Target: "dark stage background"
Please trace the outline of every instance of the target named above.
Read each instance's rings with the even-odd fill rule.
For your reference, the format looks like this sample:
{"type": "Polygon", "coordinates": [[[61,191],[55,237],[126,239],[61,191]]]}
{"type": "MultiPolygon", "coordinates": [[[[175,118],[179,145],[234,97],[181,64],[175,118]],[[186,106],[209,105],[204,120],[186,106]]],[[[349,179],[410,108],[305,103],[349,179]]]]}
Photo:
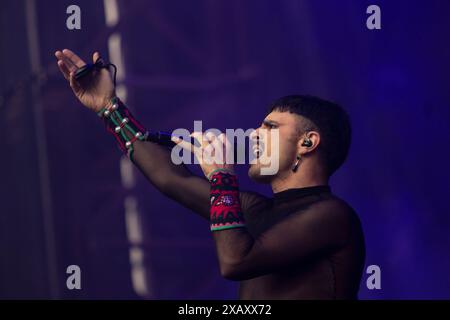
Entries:
{"type": "MultiPolygon", "coordinates": [[[[353,125],[353,141],[348,160],[330,181],[333,192],[347,200],[360,215],[365,232],[367,247],[366,265],[379,265],[382,273],[382,290],[368,290],[364,274],[360,292],[361,299],[425,299],[450,298],[449,182],[450,108],[450,2],[442,0],[425,1],[289,0],[282,1],[198,0],[191,1],[133,0],[104,1],[2,0],[0,4],[0,200],[0,298],[53,298],[74,299],[137,298],[160,299],[228,299],[237,297],[237,284],[221,279],[207,222],[161,195],[121,155],[112,137],[106,134],[98,118],[79,104],[56,67],[54,50],[71,48],[87,60],[96,49],[120,65],[119,93],[148,128],[167,130],[183,127],[193,130],[193,120],[203,120],[204,128],[257,128],[270,101],[285,94],[308,93],[339,102],[349,111],[353,125]],[[366,9],[371,3],[381,6],[382,30],[366,29],[366,9]],[[66,289],[66,267],[78,264],[82,271],[82,290],[66,289]],[[81,30],[68,30],[66,8],[75,3],[81,8],[81,30]]],[[[269,187],[254,184],[246,177],[246,168],[240,168],[241,187],[270,194],[269,187]]]]}

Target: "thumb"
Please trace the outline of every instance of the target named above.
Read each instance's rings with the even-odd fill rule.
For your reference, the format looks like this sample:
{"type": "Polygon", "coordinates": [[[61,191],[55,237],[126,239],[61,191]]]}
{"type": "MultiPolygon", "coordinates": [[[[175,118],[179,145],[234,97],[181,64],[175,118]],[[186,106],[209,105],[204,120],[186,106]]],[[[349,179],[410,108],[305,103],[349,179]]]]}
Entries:
{"type": "Polygon", "coordinates": [[[98,58],[99,59],[101,57],[99,53],[98,52],[94,52],[93,56],[92,58],[94,64],[98,58]]]}

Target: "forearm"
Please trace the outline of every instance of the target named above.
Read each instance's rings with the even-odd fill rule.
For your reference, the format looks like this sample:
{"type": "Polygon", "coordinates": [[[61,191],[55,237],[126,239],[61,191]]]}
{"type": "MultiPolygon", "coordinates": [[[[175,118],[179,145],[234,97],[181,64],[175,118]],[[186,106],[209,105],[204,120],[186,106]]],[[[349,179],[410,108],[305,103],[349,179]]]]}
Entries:
{"type": "Polygon", "coordinates": [[[229,279],[235,279],[239,278],[240,267],[253,247],[254,239],[247,230],[246,223],[243,216],[239,196],[239,191],[236,176],[222,172],[218,172],[211,177],[211,184],[210,195],[211,199],[210,216],[210,222],[222,276],[229,279]]]}
{"type": "MultiPolygon", "coordinates": [[[[323,202],[319,205],[295,210],[254,238],[252,234],[248,232],[245,221],[242,215],[237,182],[234,175],[229,175],[229,179],[222,179],[227,175],[215,173],[212,177],[210,195],[211,199],[210,220],[221,272],[224,277],[231,280],[246,280],[268,274],[292,265],[299,265],[320,254],[333,251],[342,248],[348,243],[350,231],[353,224],[347,206],[336,202],[323,202]]],[[[275,211],[273,215],[282,214],[275,211]]]]}
{"type": "Polygon", "coordinates": [[[134,149],[132,161],[135,165],[152,184],[159,190],[164,193],[170,193],[170,189],[177,186],[176,185],[179,179],[184,179],[194,176],[184,165],[175,165],[171,160],[170,149],[164,146],[159,145],[156,143],[144,141],[137,141],[134,145],[134,149]]]}
{"type": "Polygon", "coordinates": [[[167,146],[161,145],[156,142],[145,141],[146,130],[133,116],[119,100],[120,105],[117,116],[111,119],[103,116],[107,130],[114,135],[121,149],[129,155],[131,160],[150,182],[162,193],[206,218],[209,218],[209,185],[206,179],[194,175],[183,165],[176,165],[172,162],[171,155],[171,151],[167,146]],[[127,121],[123,121],[126,117],[127,121]]]}
{"type": "Polygon", "coordinates": [[[165,195],[197,213],[206,219],[209,219],[209,185],[206,179],[200,177],[193,174],[187,169],[185,165],[175,165],[171,160],[170,150],[166,147],[157,144],[152,142],[143,142],[139,141],[135,146],[133,157],[133,163],[156,188],[165,195]]]}

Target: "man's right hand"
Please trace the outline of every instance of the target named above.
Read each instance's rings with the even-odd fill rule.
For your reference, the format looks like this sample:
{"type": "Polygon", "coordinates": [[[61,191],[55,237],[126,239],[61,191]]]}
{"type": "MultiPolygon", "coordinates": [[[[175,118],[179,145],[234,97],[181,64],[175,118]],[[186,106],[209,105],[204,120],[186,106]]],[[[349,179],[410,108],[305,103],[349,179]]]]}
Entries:
{"type": "MultiPolygon", "coordinates": [[[[59,68],[66,80],[68,80],[73,91],[76,96],[84,106],[98,113],[102,108],[107,107],[111,104],[111,98],[115,96],[115,90],[111,75],[107,69],[95,70],[80,80],[76,80],[74,77],[75,73],[79,68],[84,66],[86,63],[70,50],[64,49],[65,50],[55,52],[55,55],[58,60],[57,63],[59,68]]],[[[100,57],[99,53],[95,52],[92,57],[93,63],[100,57]]]]}
{"type": "MultiPolygon", "coordinates": [[[[197,213],[209,221],[210,217],[210,185],[207,180],[196,176],[189,172],[186,166],[176,165],[171,161],[171,151],[166,147],[154,143],[136,140],[134,144],[133,162],[151,183],[160,191],[167,196],[197,213]]],[[[58,66],[64,76],[69,83],[77,98],[87,107],[96,112],[100,111],[103,107],[107,107],[111,105],[111,98],[115,96],[114,85],[110,72],[106,68],[96,69],[90,74],[84,76],[79,81],[75,80],[74,76],[77,70],[85,65],[85,62],[70,50],[65,49],[55,53],[58,60],[58,66]]],[[[92,59],[94,63],[100,55],[94,52],[92,59]]],[[[241,200],[242,207],[244,210],[246,201],[241,200]]]]}

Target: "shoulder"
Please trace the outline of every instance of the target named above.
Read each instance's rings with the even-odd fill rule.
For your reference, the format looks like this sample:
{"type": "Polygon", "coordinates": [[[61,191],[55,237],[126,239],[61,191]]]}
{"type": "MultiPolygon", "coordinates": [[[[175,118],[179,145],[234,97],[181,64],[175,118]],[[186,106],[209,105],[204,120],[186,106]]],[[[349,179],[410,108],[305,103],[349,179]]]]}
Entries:
{"type": "Polygon", "coordinates": [[[327,213],[332,216],[337,216],[343,218],[351,218],[357,215],[355,211],[351,205],[346,201],[340,198],[333,194],[331,194],[313,204],[314,209],[318,211],[322,211],[327,213]]]}
{"type": "Polygon", "coordinates": [[[332,194],[316,202],[309,207],[307,211],[309,216],[314,219],[320,219],[323,223],[328,224],[340,229],[345,233],[350,231],[355,228],[360,228],[360,221],[358,216],[356,212],[350,204],[344,200],[332,194]]]}

